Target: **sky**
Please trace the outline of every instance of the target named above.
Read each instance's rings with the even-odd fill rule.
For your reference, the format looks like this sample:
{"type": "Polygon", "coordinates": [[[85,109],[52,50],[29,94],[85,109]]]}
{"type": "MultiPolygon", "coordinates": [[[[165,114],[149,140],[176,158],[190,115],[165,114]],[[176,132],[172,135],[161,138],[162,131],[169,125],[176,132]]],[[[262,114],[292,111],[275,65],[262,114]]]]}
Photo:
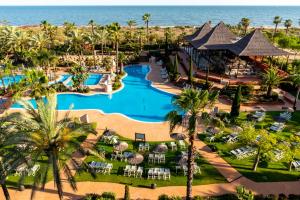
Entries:
{"type": "Polygon", "coordinates": [[[300,0],[0,0],[0,5],[300,5],[300,0]]]}

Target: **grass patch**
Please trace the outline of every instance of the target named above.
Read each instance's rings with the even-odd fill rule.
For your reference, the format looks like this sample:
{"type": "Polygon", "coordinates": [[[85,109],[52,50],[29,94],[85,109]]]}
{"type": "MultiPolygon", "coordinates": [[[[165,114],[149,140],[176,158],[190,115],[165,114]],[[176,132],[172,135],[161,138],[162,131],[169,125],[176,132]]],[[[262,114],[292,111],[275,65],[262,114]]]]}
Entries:
{"type": "MultiPolygon", "coordinates": [[[[123,176],[123,170],[127,163],[125,162],[110,160],[110,154],[112,153],[113,149],[112,145],[107,145],[100,141],[96,144],[98,148],[103,148],[106,153],[106,158],[102,161],[112,163],[113,165],[113,169],[111,175],[107,175],[97,174],[97,177],[95,179],[88,173],[83,171],[79,171],[76,175],[76,181],[88,181],[107,182],[111,182],[124,184],[128,184],[133,186],[142,187],[149,187],[153,183],[157,184],[158,187],[163,186],[181,186],[186,185],[186,178],[183,173],[178,171],[178,175],[175,169],[176,163],[176,159],[180,153],[180,151],[168,151],[166,154],[166,164],[148,164],[147,158],[148,152],[143,153],[144,157],[144,161],[140,166],[144,167],[143,177],[139,178],[127,177],[123,176]],[[152,167],[162,167],[171,169],[171,180],[167,181],[159,180],[147,180],[147,170],[152,167]]],[[[226,182],[223,176],[211,165],[207,162],[201,157],[196,158],[197,163],[201,168],[202,173],[198,175],[195,175],[193,184],[196,185],[218,183],[222,183],[226,182]]],[[[138,148],[138,144],[130,140],[123,138],[121,138],[122,141],[126,141],[129,145],[128,151],[133,152],[137,152],[138,148]]],[[[97,161],[101,161],[99,158],[92,156],[88,156],[85,162],[97,161]]],[[[155,147],[154,146],[162,142],[150,142],[150,151],[155,147]]]]}
{"type": "MultiPolygon", "coordinates": [[[[256,172],[252,171],[252,167],[254,162],[254,157],[255,156],[239,160],[232,156],[230,152],[233,149],[243,146],[243,145],[237,143],[235,144],[226,144],[219,139],[214,142],[210,143],[205,140],[205,135],[200,135],[200,139],[204,141],[209,145],[215,146],[220,156],[226,160],[229,164],[235,168],[242,174],[246,177],[254,181],[261,182],[266,182],[289,181],[295,181],[300,179],[300,172],[294,171],[288,171],[288,162],[283,160],[276,162],[269,162],[267,167],[265,166],[259,166],[256,172]]],[[[285,127],[282,132],[270,132],[270,134],[273,134],[278,140],[283,141],[290,137],[290,135],[296,132],[300,131],[300,112],[294,112],[291,121],[287,122],[285,127]]],[[[256,123],[255,126],[257,129],[261,128],[268,129],[280,113],[281,112],[267,112],[265,119],[261,122],[256,123]]],[[[242,112],[236,122],[239,124],[246,121],[248,113],[242,112]]],[[[228,128],[224,130],[225,134],[229,132],[228,128]]],[[[300,155],[297,155],[296,161],[300,159],[300,155]]]]}

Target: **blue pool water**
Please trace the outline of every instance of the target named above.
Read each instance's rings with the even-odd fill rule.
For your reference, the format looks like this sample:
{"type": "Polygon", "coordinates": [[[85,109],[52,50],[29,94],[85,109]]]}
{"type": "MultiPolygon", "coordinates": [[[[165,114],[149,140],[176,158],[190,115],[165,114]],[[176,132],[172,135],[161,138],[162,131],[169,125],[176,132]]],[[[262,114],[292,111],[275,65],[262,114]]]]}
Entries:
{"type": "MultiPolygon", "coordinates": [[[[88,78],[87,79],[84,83],[84,85],[88,86],[97,85],[102,77],[102,75],[100,74],[89,74],[88,78]]],[[[65,81],[70,77],[72,76],[68,74],[64,74],[59,80],[58,82],[63,82],[65,81]]],[[[68,83],[67,81],[67,85],[69,86],[72,86],[72,81],[71,79],[68,83]]]]}
{"type": "MultiPolygon", "coordinates": [[[[124,68],[128,75],[123,80],[125,87],[121,91],[114,93],[110,98],[110,95],[98,94],[87,96],[75,94],[58,94],[58,110],[68,110],[72,104],[74,110],[95,109],[103,111],[105,113],[120,113],[132,119],[148,122],[163,122],[166,114],[173,109],[171,102],[173,95],[164,92],[156,89],[151,86],[151,82],[145,79],[146,76],[150,69],[148,65],[135,65],[124,68]]],[[[13,108],[20,108],[20,105],[14,103],[13,108]]],[[[30,100],[34,104],[34,100],[30,100]]]]}
{"type": "MultiPolygon", "coordinates": [[[[11,76],[7,76],[3,78],[5,86],[6,87],[11,84],[16,82],[17,83],[21,81],[24,76],[25,75],[15,75],[15,77],[11,76]]],[[[0,87],[1,87],[3,86],[2,79],[0,82],[0,87]]]]}

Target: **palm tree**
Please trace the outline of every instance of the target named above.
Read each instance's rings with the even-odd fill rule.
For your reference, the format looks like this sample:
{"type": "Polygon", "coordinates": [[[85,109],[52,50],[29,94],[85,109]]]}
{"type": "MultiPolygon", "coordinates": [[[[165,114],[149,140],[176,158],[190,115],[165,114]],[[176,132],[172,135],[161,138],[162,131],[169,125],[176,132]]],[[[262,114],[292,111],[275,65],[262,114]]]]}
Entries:
{"type": "Polygon", "coordinates": [[[151,15],[150,13],[145,13],[142,18],[142,19],[146,25],[146,31],[147,43],[149,43],[149,23],[151,15]]]}
{"type": "Polygon", "coordinates": [[[106,43],[108,36],[108,34],[107,27],[103,26],[98,26],[97,29],[97,33],[99,40],[101,44],[101,57],[102,55],[101,61],[103,61],[104,53],[104,46],[106,43]]]}
{"type": "Polygon", "coordinates": [[[132,28],[136,26],[137,24],[135,20],[129,20],[128,19],[127,24],[129,28],[130,34],[130,41],[132,38],[132,28]]]}
{"type": "Polygon", "coordinates": [[[38,51],[35,56],[34,59],[34,64],[39,67],[43,67],[46,73],[47,76],[48,74],[49,68],[53,66],[58,62],[58,58],[51,52],[49,50],[43,49],[39,51],[38,51]]]}
{"type": "Polygon", "coordinates": [[[240,23],[244,29],[244,35],[248,34],[247,33],[248,28],[251,22],[249,18],[242,18],[240,22],[240,23]]]}
{"type": "Polygon", "coordinates": [[[20,85],[20,90],[15,93],[13,97],[15,98],[13,99],[19,99],[24,96],[30,91],[30,95],[31,97],[37,99],[41,99],[43,95],[44,96],[54,92],[54,90],[49,87],[48,84],[48,78],[42,70],[28,69],[24,71],[24,73],[25,77],[21,80],[20,85]]]}
{"type": "Polygon", "coordinates": [[[286,21],[285,19],[284,25],[286,28],[286,34],[288,34],[289,29],[292,25],[292,23],[293,23],[291,19],[287,19],[286,21]]]}
{"type": "Polygon", "coordinates": [[[49,38],[45,36],[45,34],[40,32],[36,34],[35,34],[30,37],[30,45],[33,50],[42,50],[44,48],[48,47],[49,43],[49,38]]]}
{"type": "Polygon", "coordinates": [[[298,110],[297,109],[297,103],[299,98],[300,90],[300,70],[297,71],[299,72],[297,72],[292,75],[291,76],[292,81],[295,87],[297,87],[297,91],[293,105],[294,111],[298,110]]]}
{"type": "Polygon", "coordinates": [[[262,74],[262,77],[263,83],[267,88],[267,97],[270,97],[272,93],[272,88],[277,86],[283,81],[284,77],[281,77],[278,69],[274,67],[270,67],[266,72],[262,74]]]}
{"type": "Polygon", "coordinates": [[[218,97],[218,92],[209,92],[205,90],[200,91],[195,89],[187,89],[182,92],[179,96],[175,96],[172,102],[176,109],[172,111],[167,114],[166,118],[170,125],[170,133],[178,126],[183,125],[184,119],[182,112],[186,113],[188,116],[187,128],[189,140],[188,155],[188,164],[187,187],[187,191],[186,200],[192,200],[192,187],[193,177],[194,155],[194,144],[195,136],[197,133],[197,127],[202,114],[203,109],[207,106],[212,106],[216,101],[218,97]]]}
{"type": "Polygon", "coordinates": [[[69,50],[73,50],[75,53],[79,54],[79,61],[81,65],[83,54],[84,39],[84,35],[78,30],[80,29],[73,29],[70,33],[68,42],[69,46],[69,50]]]}
{"type": "Polygon", "coordinates": [[[273,24],[275,24],[275,27],[273,35],[274,36],[277,32],[278,25],[282,22],[282,18],[279,16],[275,16],[273,20],[273,24]]]}
{"type": "Polygon", "coordinates": [[[109,27],[109,29],[111,33],[115,46],[116,54],[116,69],[117,73],[121,73],[120,72],[120,69],[119,72],[118,72],[119,60],[118,55],[119,57],[119,45],[121,37],[121,28],[119,24],[120,23],[112,23],[109,27]]]}
{"type": "MultiPolygon", "coordinates": [[[[63,200],[62,175],[65,176],[70,185],[73,190],[77,189],[75,180],[71,168],[78,164],[68,150],[81,150],[81,152],[85,152],[77,139],[89,133],[97,134],[92,124],[79,122],[70,118],[68,111],[61,120],[58,119],[56,95],[53,94],[47,97],[47,101],[40,99],[36,101],[37,109],[27,101],[20,101],[21,105],[25,108],[25,112],[17,113],[12,114],[11,119],[12,123],[14,123],[16,132],[16,137],[12,137],[7,140],[7,143],[13,144],[17,144],[31,147],[29,152],[28,152],[32,160],[32,165],[37,164],[41,165],[40,170],[35,174],[34,181],[32,188],[32,197],[33,199],[36,189],[40,186],[45,187],[47,180],[48,174],[52,173],[59,198],[63,200]],[[40,164],[40,160],[45,160],[44,164],[40,164]]],[[[82,167],[88,167],[87,163],[83,163],[82,167]]]]}
{"type": "Polygon", "coordinates": [[[81,88],[82,88],[83,85],[85,80],[88,78],[88,74],[86,68],[80,65],[75,65],[71,68],[70,73],[71,75],[72,73],[72,77],[73,87],[74,87],[78,90],[77,91],[81,88]]]}
{"type": "Polygon", "coordinates": [[[5,116],[0,118],[0,172],[0,184],[4,195],[6,200],[10,200],[10,197],[9,192],[7,188],[6,183],[7,176],[13,173],[19,165],[27,163],[25,155],[22,150],[15,144],[13,144],[7,143],[7,140],[12,137],[15,137],[12,124],[7,120],[9,120],[9,116],[5,116]]]}
{"type": "Polygon", "coordinates": [[[96,24],[94,21],[95,20],[90,20],[88,24],[89,25],[91,26],[91,31],[94,36],[95,33],[95,29],[94,31],[96,24]]]}

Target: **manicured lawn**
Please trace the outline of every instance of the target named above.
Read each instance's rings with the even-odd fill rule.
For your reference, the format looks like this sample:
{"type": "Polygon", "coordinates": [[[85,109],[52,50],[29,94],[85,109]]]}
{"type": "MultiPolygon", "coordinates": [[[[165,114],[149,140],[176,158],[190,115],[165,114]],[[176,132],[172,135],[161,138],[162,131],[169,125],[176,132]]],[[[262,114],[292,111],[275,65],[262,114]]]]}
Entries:
{"type": "MultiPolygon", "coordinates": [[[[7,179],[7,181],[6,182],[9,187],[18,187],[20,178],[20,176],[10,175],[7,179]]],[[[25,176],[24,178],[23,185],[26,186],[31,186],[33,183],[34,177],[32,176],[25,176]]],[[[82,142],[86,139],[87,135],[85,135],[81,136],[73,139],[81,142],[82,142]]],[[[46,161],[46,159],[48,158],[44,157],[39,161],[39,164],[42,168],[42,166],[47,164],[46,161]]],[[[53,180],[52,169],[49,170],[49,171],[47,180],[49,181],[53,180]]],[[[70,153],[74,152],[77,150],[72,148],[67,148],[66,151],[70,153]]]]}
{"type": "MultiPolygon", "coordinates": [[[[293,171],[289,172],[288,170],[288,165],[287,161],[282,160],[277,162],[269,162],[267,167],[265,166],[260,166],[255,173],[251,170],[254,162],[255,156],[244,159],[238,160],[229,152],[233,149],[243,146],[243,145],[237,143],[235,144],[226,144],[219,139],[214,142],[210,143],[206,141],[208,144],[212,144],[216,146],[218,152],[224,159],[245,176],[250,179],[256,181],[260,182],[273,181],[294,181],[300,179],[300,172],[293,171]]],[[[283,141],[289,137],[293,133],[300,131],[300,112],[295,112],[292,119],[286,123],[286,126],[282,132],[275,133],[274,131],[269,133],[276,136],[279,140],[283,141]]],[[[274,117],[279,116],[279,112],[267,112],[265,120],[256,124],[256,128],[266,128],[267,130],[274,121],[274,117]]],[[[247,113],[242,112],[236,123],[241,123],[246,121],[246,117],[247,113]]],[[[205,141],[205,136],[200,134],[200,138],[205,141]]],[[[225,128],[225,134],[231,129],[225,128]]],[[[300,156],[299,154],[295,160],[300,160],[300,156]]]]}
{"type": "MultiPolygon", "coordinates": [[[[106,152],[106,158],[103,162],[113,163],[113,169],[111,175],[107,175],[97,174],[97,177],[94,179],[89,173],[85,172],[79,172],[76,176],[76,181],[91,181],[112,182],[124,184],[129,184],[134,186],[145,187],[149,187],[152,183],[156,183],[158,187],[159,186],[186,185],[186,177],[182,174],[184,173],[179,171],[177,175],[175,170],[176,162],[176,156],[180,155],[180,151],[173,152],[169,150],[166,154],[166,164],[148,164],[147,157],[148,152],[143,153],[145,158],[141,165],[144,169],[143,177],[139,178],[127,177],[123,176],[123,169],[127,163],[125,162],[110,160],[110,155],[113,150],[112,145],[107,145],[102,142],[98,142],[97,147],[102,147],[106,152]],[[152,167],[162,167],[171,169],[171,181],[155,180],[147,180],[147,170],[152,167]]],[[[213,166],[206,162],[203,158],[199,157],[196,161],[201,168],[202,173],[199,175],[195,175],[194,180],[194,185],[217,183],[227,182],[226,181],[213,166]]],[[[128,151],[132,152],[136,152],[137,150],[138,143],[135,144],[134,142],[127,139],[122,138],[121,141],[126,141],[129,145],[128,151]]],[[[91,156],[87,156],[86,162],[97,161],[101,161],[98,157],[91,156]]],[[[156,145],[162,142],[150,142],[150,152],[156,145]]]]}

